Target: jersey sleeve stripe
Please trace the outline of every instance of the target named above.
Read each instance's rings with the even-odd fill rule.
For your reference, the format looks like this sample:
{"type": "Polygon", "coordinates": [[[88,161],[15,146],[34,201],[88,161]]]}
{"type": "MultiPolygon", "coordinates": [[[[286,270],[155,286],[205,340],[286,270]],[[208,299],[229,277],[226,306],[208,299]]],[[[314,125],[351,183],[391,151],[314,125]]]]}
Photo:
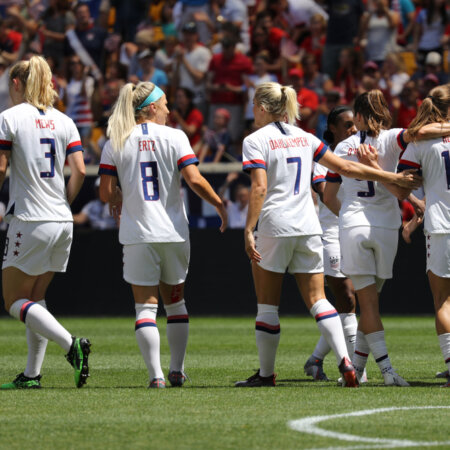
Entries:
{"type": "Polygon", "coordinates": [[[418,169],[420,170],[421,167],[420,164],[418,164],[414,162],[402,159],[399,162],[397,169],[397,172],[402,172],[403,170],[418,169]]]}
{"type": "Polygon", "coordinates": [[[180,170],[185,167],[192,164],[198,164],[199,162],[197,158],[194,154],[190,154],[180,158],[177,162],[178,170],[180,170]]]}
{"type": "Polygon", "coordinates": [[[115,166],[103,164],[100,164],[98,174],[101,175],[107,175],[118,176],[117,172],[117,168],[115,166]]]}
{"type": "Polygon", "coordinates": [[[326,181],[326,177],[322,175],[318,175],[314,177],[313,176],[312,183],[315,184],[319,183],[324,182],[326,181]]]}
{"type": "Polygon", "coordinates": [[[402,150],[403,152],[405,151],[408,144],[405,141],[403,136],[405,131],[406,130],[402,130],[397,136],[397,141],[399,146],[402,150]]]}
{"type": "Polygon", "coordinates": [[[81,141],[75,141],[71,143],[66,147],[66,155],[79,151],[84,151],[82,146],[81,141]]]}
{"type": "Polygon", "coordinates": [[[313,161],[318,162],[323,156],[328,149],[328,147],[322,142],[319,146],[314,153],[313,161]]]}
{"type": "Polygon", "coordinates": [[[328,171],[326,177],[326,181],[329,182],[342,182],[342,180],[341,176],[337,173],[335,173],[328,171]]]}
{"type": "Polygon", "coordinates": [[[0,140],[0,150],[12,150],[12,141],[2,140],[0,140]]]}
{"type": "Polygon", "coordinates": [[[265,161],[256,159],[256,160],[243,161],[243,170],[247,170],[255,168],[259,168],[266,169],[266,165],[265,161]]]}

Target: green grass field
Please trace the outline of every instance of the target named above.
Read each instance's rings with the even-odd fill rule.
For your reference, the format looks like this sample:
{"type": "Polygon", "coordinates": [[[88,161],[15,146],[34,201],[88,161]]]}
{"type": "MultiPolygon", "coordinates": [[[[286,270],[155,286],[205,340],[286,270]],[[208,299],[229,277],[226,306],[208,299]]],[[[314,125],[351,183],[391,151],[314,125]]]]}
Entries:
{"type": "MultiPolygon", "coordinates": [[[[402,448],[450,448],[450,442],[432,447],[431,441],[450,441],[449,425],[450,409],[407,409],[354,417],[333,418],[316,425],[325,430],[387,441],[349,441],[295,431],[288,426],[288,422],[310,416],[339,414],[371,409],[397,407],[450,406],[450,389],[441,389],[442,380],[434,379],[436,371],[445,369],[435,332],[433,318],[399,317],[384,319],[388,346],[394,367],[413,386],[409,388],[384,387],[378,368],[371,358],[368,367],[369,385],[356,389],[338,388],[335,381],[316,383],[303,374],[303,365],[316,343],[319,333],[311,317],[281,317],[281,340],[277,360],[278,386],[274,388],[238,389],[233,387],[234,381],[247,378],[258,366],[254,332],[254,318],[191,318],[191,332],[185,369],[192,380],[182,388],[168,388],[164,390],[148,390],[146,370],[134,337],[134,318],[81,318],[60,320],[73,333],[91,338],[91,377],[81,390],[73,386],[73,374],[60,349],[53,342],[49,344],[42,374],[43,389],[30,391],[0,391],[0,449],[134,449],[138,448],[173,449],[260,449],[393,448],[396,440],[412,440],[411,445],[402,448]]],[[[9,381],[24,369],[26,358],[26,342],[23,324],[11,319],[0,319],[0,382],[9,381]]],[[[165,332],[165,319],[161,317],[159,323],[163,369],[167,371],[169,358],[165,332]]],[[[334,356],[330,354],[324,365],[327,375],[334,380],[339,377],[334,356]]]]}

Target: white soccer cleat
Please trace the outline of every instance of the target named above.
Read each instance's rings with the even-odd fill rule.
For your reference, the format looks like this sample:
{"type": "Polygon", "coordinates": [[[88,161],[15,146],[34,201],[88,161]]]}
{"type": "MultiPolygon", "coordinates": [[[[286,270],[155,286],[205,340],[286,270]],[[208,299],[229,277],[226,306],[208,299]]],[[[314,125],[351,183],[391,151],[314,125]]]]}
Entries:
{"type": "Polygon", "coordinates": [[[387,386],[396,386],[407,387],[411,385],[401,377],[401,376],[397,374],[393,368],[389,368],[386,372],[383,373],[384,380],[384,384],[387,386]]]}

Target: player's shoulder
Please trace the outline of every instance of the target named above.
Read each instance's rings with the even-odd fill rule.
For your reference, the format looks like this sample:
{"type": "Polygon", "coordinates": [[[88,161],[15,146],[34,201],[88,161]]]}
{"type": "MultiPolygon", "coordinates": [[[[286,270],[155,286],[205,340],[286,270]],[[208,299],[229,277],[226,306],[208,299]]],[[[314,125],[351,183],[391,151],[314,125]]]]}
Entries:
{"type": "Polygon", "coordinates": [[[360,132],[356,133],[356,134],[349,137],[339,143],[336,147],[334,151],[335,155],[340,156],[348,155],[351,154],[350,149],[357,149],[361,143],[361,137],[360,132]]]}

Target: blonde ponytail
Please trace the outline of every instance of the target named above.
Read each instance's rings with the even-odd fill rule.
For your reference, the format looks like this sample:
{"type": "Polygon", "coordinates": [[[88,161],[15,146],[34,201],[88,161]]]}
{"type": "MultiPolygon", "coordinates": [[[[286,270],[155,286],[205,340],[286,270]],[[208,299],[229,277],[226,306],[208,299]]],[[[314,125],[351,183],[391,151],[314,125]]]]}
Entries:
{"type": "Polygon", "coordinates": [[[142,82],[136,85],[129,83],[122,87],[118,99],[113,107],[113,111],[108,121],[107,134],[111,141],[112,146],[115,151],[121,150],[126,140],[130,135],[136,125],[138,117],[147,115],[148,107],[145,107],[136,112],[136,110],[144,101],[156,86],[150,82],[142,82]]]}
{"type": "Polygon", "coordinates": [[[294,89],[289,86],[282,86],[278,83],[274,82],[267,82],[258,85],[255,92],[254,101],[259,105],[264,107],[264,109],[276,119],[284,119],[286,116],[289,124],[294,124],[296,119],[299,119],[299,106],[297,100],[297,95],[294,89]]]}
{"type": "Polygon", "coordinates": [[[32,56],[29,61],[21,61],[15,64],[11,69],[9,77],[11,83],[13,79],[19,79],[24,86],[24,100],[37,108],[45,111],[47,108],[52,107],[58,96],[53,87],[52,76],[51,70],[47,62],[43,57],[37,56],[32,56]]]}
{"type": "Polygon", "coordinates": [[[448,110],[450,107],[450,84],[436,87],[430,91],[428,96],[423,100],[414,119],[411,122],[408,128],[408,133],[414,142],[416,140],[420,129],[425,125],[436,122],[439,123],[444,123],[448,121],[448,110]]]}

